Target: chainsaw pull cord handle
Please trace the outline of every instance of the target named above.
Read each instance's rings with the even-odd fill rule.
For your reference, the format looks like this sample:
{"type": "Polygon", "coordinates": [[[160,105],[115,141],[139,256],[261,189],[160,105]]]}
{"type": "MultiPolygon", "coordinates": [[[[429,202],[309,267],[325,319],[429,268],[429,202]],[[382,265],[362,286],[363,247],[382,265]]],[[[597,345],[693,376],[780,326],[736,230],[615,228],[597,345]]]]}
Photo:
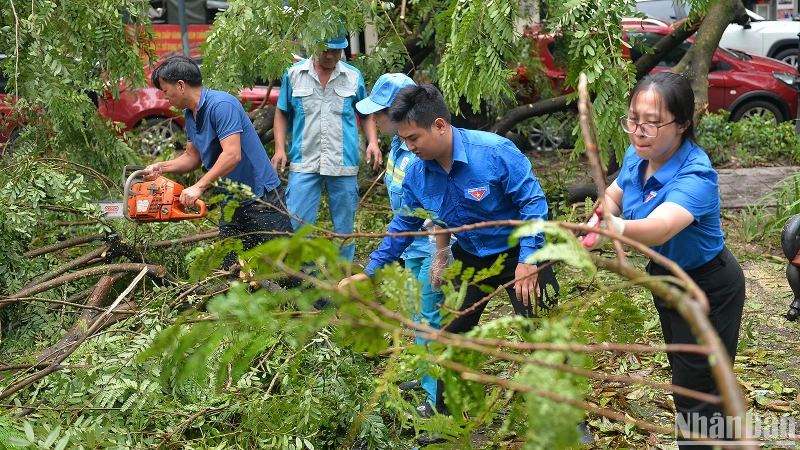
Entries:
{"type": "Polygon", "coordinates": [[[128,177],[125,182],[123,198],[123,216],[130,221],[135,221],[129,217],[129,208],[128,204],[131,191],[131,187],[134,180],[138,177],[148,172],[145,170],[138,170],[131,173],[128,177]]]}

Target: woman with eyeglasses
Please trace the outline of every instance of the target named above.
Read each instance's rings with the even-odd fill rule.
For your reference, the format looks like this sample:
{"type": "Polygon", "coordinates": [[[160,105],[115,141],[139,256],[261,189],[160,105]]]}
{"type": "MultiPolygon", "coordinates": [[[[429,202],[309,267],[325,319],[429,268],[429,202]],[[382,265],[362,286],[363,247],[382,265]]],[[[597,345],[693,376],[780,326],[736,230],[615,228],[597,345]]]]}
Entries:
{"type": "MultiPolygon", "coordinates": [[[[689,81],[674,73],[658,73],[646,77],[637,83],[630,94],[627,114],[620,119],[622,127],[629,136],[631,144],[626,152],[618,178],[606,189],[605,206],[613,216],[608,222],[600,225],[643,243],[678,264],[706,294],[710,307],[709,318],[733,361],[736,352],[745,296],[744,274],[738,262],[725,245],[720,218],[720,203],[717,176],[706,153],[696,144],[693,117],[694,97],[689,81]]],[[[672,384],[710,394],[719,394],[707,356],[697,354],[667,353],[673,372],[672,384]]],[[[675,394],[674,401],[677,410],[676,421],[693,432],[708,434],[711,427],[695,426],[703,422],[709,424],[715,413],[724,416],[722,406],[675,394]]],[[[696,340],[687,322],[661,298],[653,294],[654,302],[659,315],[665,344],[697,344],[696,340]]],[[[593,249],[601,247],[608,239],[594,232],[582,238],[585,246],[593,249]]],[[[670,274],[667,269],[652,261],[647,266],[648,273],[657,276],[670,274]]],[[[710,437],[723,440],[732,436],[725,436],[723,426],[723,435],[710,437]]],[[[711,448],[692,444],[691,449],[711,448]]],[[[591,223],[597,223],[600,219],[594,216],[591,223]]]]}

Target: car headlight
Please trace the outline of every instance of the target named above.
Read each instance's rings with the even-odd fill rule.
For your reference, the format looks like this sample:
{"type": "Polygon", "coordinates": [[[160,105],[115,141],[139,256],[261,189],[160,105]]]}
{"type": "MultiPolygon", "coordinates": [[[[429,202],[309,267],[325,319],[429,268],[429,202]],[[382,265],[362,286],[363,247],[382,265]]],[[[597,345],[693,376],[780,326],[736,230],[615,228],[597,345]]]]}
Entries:
{"type": "Polygon", "coordinates": [[[785,84],[791,88],[796,90],[800,90],[800,81],[796,76],[786,73],[777,72],[773,72],[773,77],[778,80],[785,84]]]}

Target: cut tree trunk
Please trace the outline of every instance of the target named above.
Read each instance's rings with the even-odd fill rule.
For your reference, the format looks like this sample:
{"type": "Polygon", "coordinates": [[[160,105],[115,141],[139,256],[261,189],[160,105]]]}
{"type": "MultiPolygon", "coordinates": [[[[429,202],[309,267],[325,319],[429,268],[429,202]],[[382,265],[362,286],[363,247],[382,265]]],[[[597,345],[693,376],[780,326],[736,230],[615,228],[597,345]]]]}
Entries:
{"type": "Polygon", "coordinates": [[[736,18],[737,22],[741,16],[746,13],[741,0],[719,0],[712,4],[705,19],[699,27],[697,34],[692,45],[679,63],[670,72],[681,74],[689,80],[695,96],[695,108],[693,121],[696,125],[708,109],[708,75],[711,68],[711,62],[725,28],[736,18]]]}

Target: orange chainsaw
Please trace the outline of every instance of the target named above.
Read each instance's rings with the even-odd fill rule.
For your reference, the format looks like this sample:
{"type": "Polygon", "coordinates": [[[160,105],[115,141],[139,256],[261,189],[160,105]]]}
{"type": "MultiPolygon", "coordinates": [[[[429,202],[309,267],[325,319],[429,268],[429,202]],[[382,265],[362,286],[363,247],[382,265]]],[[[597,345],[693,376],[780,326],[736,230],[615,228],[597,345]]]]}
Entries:
{"type": "Polygon", "coordinates": [[[122,201],[102,201],[98,202],[106,218],[113,219],[125,218],[134,222],[167,222],[202,218],[207,216],[206,205],[202,200],[197,199],[194,205],[200,212],[189,212],[180,201],[180,195],[185,187],[162,176],[152,181],[145,180],[143,176],[146,172],[142,166],[125,166],[123,173],[123,182],[124,188],[122,201]]]}

